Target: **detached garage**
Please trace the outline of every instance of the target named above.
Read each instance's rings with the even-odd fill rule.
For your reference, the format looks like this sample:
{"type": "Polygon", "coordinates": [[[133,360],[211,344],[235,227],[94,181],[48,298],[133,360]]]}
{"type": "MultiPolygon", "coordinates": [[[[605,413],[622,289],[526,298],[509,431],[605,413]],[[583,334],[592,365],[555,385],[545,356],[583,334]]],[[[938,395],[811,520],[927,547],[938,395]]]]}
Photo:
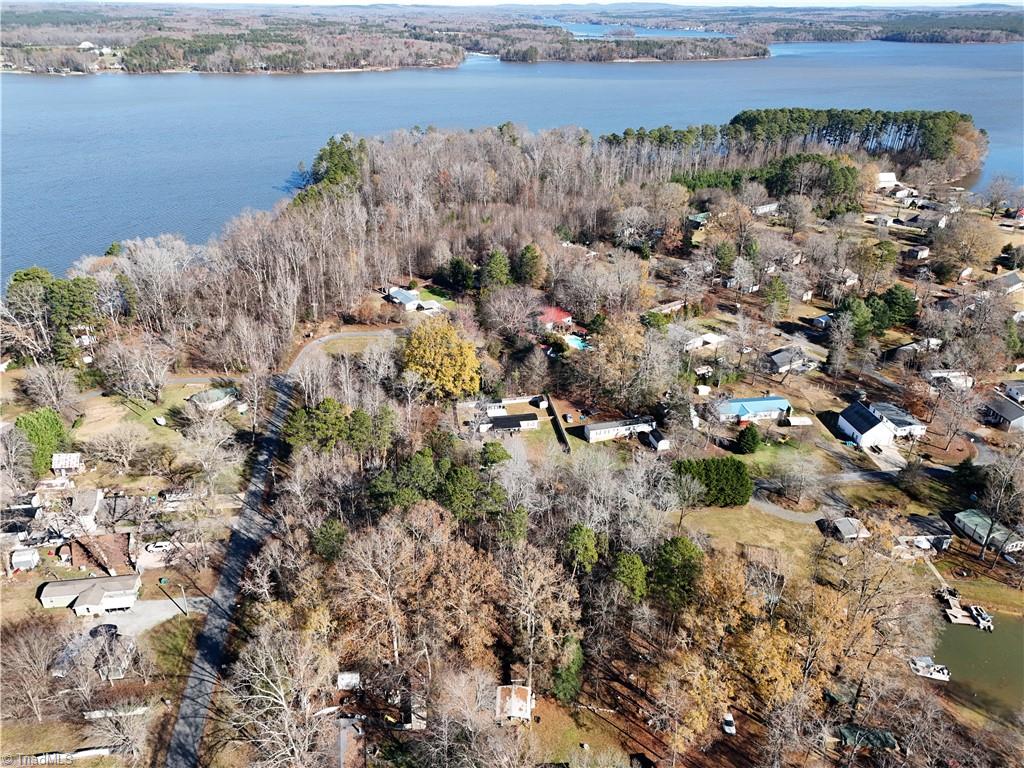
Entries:
{"type": "Polygon", "coordinates": [[[892,445],[895,439],[895,433],[890,425],[861,402],[855,402],[844,410],[840,415],[838,421],[838,427],[860,447],[865,449],[874,446],[892,445]]]}

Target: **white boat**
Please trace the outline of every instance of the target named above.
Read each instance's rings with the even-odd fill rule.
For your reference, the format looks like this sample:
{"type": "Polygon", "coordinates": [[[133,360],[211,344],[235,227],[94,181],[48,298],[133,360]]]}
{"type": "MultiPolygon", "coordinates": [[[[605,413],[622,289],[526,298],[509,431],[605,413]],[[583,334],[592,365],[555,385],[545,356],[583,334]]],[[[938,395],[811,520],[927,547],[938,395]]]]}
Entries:
{"type": "Polygon", "coordinates": [[[983,607],[976,605],[971,605],[968,609],[972,617],[977,624],[979,629],[992,632],[994,628],[992,617],[987,613],[983,607]]]}
{"type": "Polygon", "coordinates": [[[946,682],[950,681],[950,673],[947,667],[935,663],[931,657],[924,656],[909,659],[909,664],[912,671],[917,675],[931,679],[946,682]]]}

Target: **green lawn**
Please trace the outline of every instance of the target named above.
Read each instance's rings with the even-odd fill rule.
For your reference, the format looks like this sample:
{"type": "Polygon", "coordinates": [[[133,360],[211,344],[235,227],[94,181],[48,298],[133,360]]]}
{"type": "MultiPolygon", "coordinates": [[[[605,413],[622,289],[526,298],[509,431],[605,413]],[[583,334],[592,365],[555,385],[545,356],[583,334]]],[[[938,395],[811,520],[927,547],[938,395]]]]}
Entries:
{"type": "Polygon", "coordinates": [[[185,677],[190,669],[195,649],[195,642],[202,624],[204,617],[195,615],[190,616],[179,615],[157,626],[143,636],[152,653],[153,660],[159,674],[171,680],[185,677]]]}
{"type": "Polygon", "coordinates": [[[589,744],[591,756],[610,754],[623,761],[627,757],[620,745],[617,731],[612,725],[603,721],[595,714],[586,710],[571,712],[551,701],[540,698],[534,711],[541,721],[532,725],[531,730],[538,740],[542,759],[554,763],[565,763],[584,754],[579,744],[589,744]]]}
{"type": "Polygon", "coordinates": [[[456,306],[456,302],[452,300],[449,293],[440,287],[434,286],[429,287],[423,287],[419,289],[419,295],[420,299],[425,301],[430,300],[436,300],[448,309],[452,309],[456,306]]]}
{"type": "Polygon", "coordinates": [[[129,412],[128,419],[140,423],[148,429],[159,442],[170,445],[177,445],[180,439],[179,433],[173,429],[173,412],[186,408],[186,399],[212,385],[202,384],[199,385],[174,385],[164,389],[162,402],[155,404],[144,401],[122,401],[129,412]],[[168,419],[168,427],[162,427],[154,422],[158,416],[168,419]]]}

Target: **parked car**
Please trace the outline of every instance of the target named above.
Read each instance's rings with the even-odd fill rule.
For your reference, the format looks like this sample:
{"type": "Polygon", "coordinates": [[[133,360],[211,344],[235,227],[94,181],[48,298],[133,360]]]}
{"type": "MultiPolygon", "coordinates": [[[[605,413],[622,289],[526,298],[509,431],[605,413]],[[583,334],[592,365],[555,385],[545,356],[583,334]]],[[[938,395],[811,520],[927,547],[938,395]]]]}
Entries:
{"type": "Polygon", "coordinates": [[[145,548],[146,551],[152,553],[157,553],[171,550],[173,546],[170,541],[159,541],[148,544],[145,548]]]}
{"type": "Polygon", "coordinates": [[[730,735],[736,735],[737,731],[735,721],[731,713],[732,712],[727,712],[724,717],[722,723],[722,728],[725,734],[730,735]]]}

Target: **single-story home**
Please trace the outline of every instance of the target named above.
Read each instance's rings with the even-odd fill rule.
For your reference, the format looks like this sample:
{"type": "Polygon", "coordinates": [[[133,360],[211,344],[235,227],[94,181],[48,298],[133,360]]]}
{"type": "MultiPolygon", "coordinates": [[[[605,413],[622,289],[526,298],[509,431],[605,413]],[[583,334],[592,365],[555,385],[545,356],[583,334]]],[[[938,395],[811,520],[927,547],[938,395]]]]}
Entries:
{"type": "Polygon", "coordinates": [[[927,426],[903,409],[889,402],[877,402],[869,405],[869,409],[890,426],[897,438],[921,438],[927,433],[927,426]]]}
{"type": "Polygon", "coordinates": [[[857,445],[862,448],[892,444],[895,438],[895,432],[891,425],[861,402],[853,403],[841,412],[838,419],[838,426],[841,431],[852,438],[857,445]]]}
{"type": "Polygon", "coordinates": [[[929,337],[916,340],[900,346],[895,349],[891,352],[892,357],[897,360],[916,357],[927,352],[941,349],[943,342],[940,338],[929,337]]]}
{"type": "Polygon", "coordinates": [[[718,407],[718,415],[723,422],[732,423],[740,423],[769,420],[776,421],[784,416],[788,416],[792,411],[792,407],[788,400],[779,396],[768,395],[763,397],[735,398],[721,403],[718,407]]]}
{"type": "Polygon", "coordinates": [[[846,288],[854,287],[859,281],[859,274],[849,268],[845,268],[841,270],[832,270],[824,276],[824,280],[827,284],[834,285],[839,285],[846,288]]]}
{"type": "Polygon", "coordinates": [[[710,349],[714,350],[729,338],[723,335],[712,332],[707,332],[695,337],[684,344],[684,351],[695,351],[701,349],[710,349]]]}
{"type": "Polygon", "coordinates": [[[480,423],[478,428],[480,433],[493,432],[517,432],[525,430],[531,430],[539,428],[540,424],[537,414],[533,413],[506,415],[499,415],[491,417],[480,423]]]}
{"type": "Polygon", "coordinates": [[[899,185],[900,183],[897,178],[895,172],[878,172],[876,184],[878,189],[890,189],[899,185]]]}
{"type": "Polygon", "coordinates": [[[948,215],[939,212],[925,211],[920,211],[916,213],[909,213],[901,214],[900,218],[895,221],[905,227],[919,230],[923,232],[927,232],[933,229],[942,229],[948,224],[948,215]]]}
{"type": "Polygon", "coordinates": [[[646,444],[657,452],[662,452],[670,449],[671,445],[670,440],[662,434],[657,428],[641,433],[640,438],[646,444]]]}
{"type": "Polygon", "coordinates": [[[863,539],[870,538],[871,534],[859,520],[851,517],[843,517],[832,521],[832,528],[834,533],[841,541],[848,542],[854,542],[863,539]]]}
{"type": "Polygon", "coordinates": [[[53,453],[51,461],[51,468],[54,474],[59,477],[66,477],[80,474],[85,471],[85,466],[82,460],[81,453],[75,452],[71,453],[53,453]]]}
{"type": "Polygon", "coordinates": [[[141,583],[141,576],[136,573],[117,576],[79,579],[49,582],[44,585],[39,595],[40,602],[44,608],[71,607],[78,616],[96,615],[113,610],[129,609],[134,606],[141,583]]]}
{"type": "Polygon", "coordinates": [[[970,295],[959,295],[941,299],[935,302],[934,307],[937,310],[944,313],[953,313],[960,315],[971,312],[976,308],[976,299],[970,295]]]}
{"type": "Polygon", "coordinates": [[[925,246],[917,246],[909,248],[908,252],[908,257],[913,260],[924,260],[930,258],[930,248],[925,246]]]}
{"type": "Polygon", "coordinates": [[[929,515],[911,514],[905,518],[900,518],[900,522],[897,532],[897,540],[899,544],[925,549],[924,544],[936,551],[945,551],[951,544],[953,532],[950,526],[946,522],[936,515],[929,515]]]}
{"type": "Polygon", "coordinates": [[[756,216],[764,216],[773,215],[778,212],[780,205],[779,201],[775,200],[768,200],[763,203],[751,207],[751,213],[756,216]]]}
{"type": "Polygon", "coordinates": [[[10,554],[10,561],[12,569],[30,570],[36,567],[40,560],[38,550],[33,548],[21,548],[12,550],[10,554]]]}
{"type": "Polygon", "coordinates": [[[1024,381],[1018,380],[1006,382],[1005,389],[1007,397],[1019,403],[1024,403],[1024,381]]]}
{"type": "Polygon", "coordinates": [[[386,300],[400,307],[406,312],[419,311],[431,315],[439,314],[445,311],[444,307],[435,300],[419,300],[419,290],[391,287],[386,294],[386,300]]]}
{"type": "Polygon", "coordinates": [[[830,312],[816,317],[811,320],[812,325],[817,328],[823,330],[828,328],[832,321],[833,317],[833,313],[830,312]]]}
{"type": "Polygon", "coordinates": [[[629,436],[644,432],[649,432],[657,428],[654,420],[646,417],[636,417],[617,421],[602,422],[587,424],[584,428],[584,434],[587,441],[592,443],[629,436]]]}
{"type": "Polygon", "coordinates": [[[564,329],[571,328],[573,324],[573,317],[568,311],[554,306],[546,306],[541,311],[537,318],[537,324],[540,329],[550,332],[558,328],[564,329]]]}
{"type": "Polygon", "coordinates": [[[692,214],[687,217],[687,224],[692,228],[698,230],[702,229],[706,225],[710,218],[711,214],[710,212],[701,212],[703,213],[692,214]]]}
{"type": "Polygon", "coordinates": [[[922,374],[923,378],[931,385],[931,393],[935,395],[940,387],[946,387],[957,390],[971,389],[974,385],[974,378],[964,371],[946,370],[929,370],[922,374]]]}
{"type": "Polygon", "coordinates": [[[769,367],[773,373],[786,373],[793,369],[797,369],[802,367],[813,368],[815,363],[811,361],[804,350],[794,345],[778,349],[767,354],[769,367]]]}
{"type": "Polygon", "coordinates": [[[979,545],[988,540],[988,546],[993,549],[1011,553],[1024,550],[1024,538],[997,522],[993,525],[991,517],[976,509],[969,509],[958,513],[954,517],[954,524],[965,535],[979,545]]]}
{"type": "Polygon", "coordinates": [[[535,701],[531,689],[527,686],[517,684],[497,686],[496,693],[495,718],[500,721],[513,719],[527,721],[531,719],[535,701]]]}
{"type": "Polygon", "coordinates": [[[988,280],[982,285],[986,290],[993,291],[1003,295],[1008,295],[1016,292],[1024,288],[1024,280],[1019,271],[1015,270],[988,280]]]}
{"type": "Polygon", "coordinates": [[[1017,431],[1024,430],[1024,406],[998,393],[992,392],[982,405],[986,412],[995,423],[998,428],[1008,431],[1017,431]]]}

